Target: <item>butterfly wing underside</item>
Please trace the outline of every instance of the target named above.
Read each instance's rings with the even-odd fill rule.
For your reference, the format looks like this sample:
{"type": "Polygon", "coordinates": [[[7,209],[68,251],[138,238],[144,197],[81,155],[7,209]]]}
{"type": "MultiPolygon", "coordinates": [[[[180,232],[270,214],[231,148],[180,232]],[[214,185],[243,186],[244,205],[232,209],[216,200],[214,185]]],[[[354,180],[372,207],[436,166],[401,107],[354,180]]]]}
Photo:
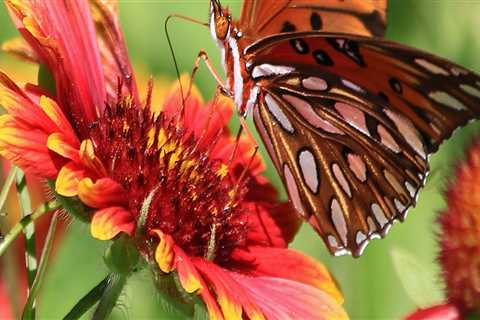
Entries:
{"type": "Polygon", "coordinates": [[[359,256],[371,238],[385,236],[393,222],[404,219],[408,208],[414,205],[418,191],[423,186],[428,170],[427,156],[436,150],[441,142],[452,134],[455,128],[480,115],[480,77],[446,60],[390,42],[345,35],[320,35],[316,32],[304,34],[279,36],[259,42],[246,50],[247,56],[251,57],[250,71],[260,89],[259,101],[254,110],[254,122],[277,169],[282,178],[294,207],[320,234],[331,252],[337,255],[348,253],[359,256]]]}
{"type": "Polygon", "coordinates": [[[318,31],[327,32],[346,33],[367,36],[383,37],[386,27],[386,20],[387,0],[293,0],[244,0],[239,25],[245,38],[250,42],[272,35],[284,32],[318,31]]]}

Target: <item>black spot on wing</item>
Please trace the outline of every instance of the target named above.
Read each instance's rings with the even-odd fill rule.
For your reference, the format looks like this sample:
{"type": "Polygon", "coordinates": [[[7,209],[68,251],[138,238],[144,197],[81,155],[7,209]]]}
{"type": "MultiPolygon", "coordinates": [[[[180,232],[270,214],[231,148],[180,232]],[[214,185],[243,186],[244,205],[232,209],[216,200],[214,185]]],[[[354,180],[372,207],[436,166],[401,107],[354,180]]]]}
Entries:
{"type": "Polygon", "coordinates": [[[319,64],[327,66],[333,66],[333,61],[330,57],[325,51],[318,49],[313,52],[313,56],[316,62],[319,64]]]}
{"type": "Polygon", "coordinates": [[[312,28],[312,30],[319,30],[321,29],[323,25],[322,20],[320,16],[317,12],[312,12],[310,19],[310,23],[312,28]]]}
{"type": "Polygon", "coordinates": [[[310,50],[308,45],[304,39],[300,38],[298,38],[290,40],[290,44],[295,51],[300,54],[307,54],[310,50]]]}
{"type": "Polygon", "coordinates": [[[403,90],[402,86],[399,80],[395,78],[390,78],[389,80],[389,84],[392,90],[396,92],[398,94],[402,94],[403,90]]]}
{"type": "Polygon", "coordinates": [[[295,25],[294,25],[288,21],[285,21],[283,24],[281,31],[282,32],[292,32],[296,31],[296,29],[295,25]]]}
{"type": "Polygon", "coordinates": [[[361,55],[358,43],[355,41],[346,39],[338,38],[328,38],[327,41],[334,49],[342,53],[352,60],[358,65],[365,68],[366,65],[362,55],[361,55]]]}

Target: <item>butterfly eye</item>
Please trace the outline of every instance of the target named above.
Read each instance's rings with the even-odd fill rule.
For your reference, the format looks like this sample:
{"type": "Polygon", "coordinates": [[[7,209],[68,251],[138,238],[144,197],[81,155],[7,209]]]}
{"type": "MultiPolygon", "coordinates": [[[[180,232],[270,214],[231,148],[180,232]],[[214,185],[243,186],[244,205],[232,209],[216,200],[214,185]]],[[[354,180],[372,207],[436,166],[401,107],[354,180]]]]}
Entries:
{"type": "Polygon", "coordinates": [[[229,30],[230,22],[230,18],[227,16],[217,16],[216,19],[215,24],[215,28],[217,39],[221,40],[225,40],[227,36],[229,30]]]}

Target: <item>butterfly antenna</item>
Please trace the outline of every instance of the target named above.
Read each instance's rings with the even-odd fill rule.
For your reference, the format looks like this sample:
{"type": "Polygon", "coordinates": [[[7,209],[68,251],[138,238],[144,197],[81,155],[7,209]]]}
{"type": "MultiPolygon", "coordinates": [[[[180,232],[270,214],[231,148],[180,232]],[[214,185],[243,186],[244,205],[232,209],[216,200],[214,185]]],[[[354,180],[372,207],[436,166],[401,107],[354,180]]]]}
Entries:
{"type": "Polygon", "coordinates": [[[164,28],[165,32],[167,41],[172,59],[174,64],[175,69],[179,85],[179,88],[182,99],[182,114],[185,107],[185,98],[183,93],[183,89],[181,80],[180,73],[178,66],[178,63],[175,54],[170,36],[168,30],[168,22],[169,22],[171,18],[176,17],[176,15],[170,15],[165,19],[164,28]]]}
{"type": "Polygon", "coordinates": [[[182,107],[181,114],[182,116],[185,108],[185,104],[186,98],[184,94],[183,87],[181,81],[180,73],[172,42],[168,30],[168,24],[171,18],[177,18],[197,24],[208,27],[210,24],[195,19],[190,17],[177,14],[169,14],[165,20],[164,27],[165,32],[167,41],[174,65],[179,85],[179,88],[182,99],[182,107]]]}

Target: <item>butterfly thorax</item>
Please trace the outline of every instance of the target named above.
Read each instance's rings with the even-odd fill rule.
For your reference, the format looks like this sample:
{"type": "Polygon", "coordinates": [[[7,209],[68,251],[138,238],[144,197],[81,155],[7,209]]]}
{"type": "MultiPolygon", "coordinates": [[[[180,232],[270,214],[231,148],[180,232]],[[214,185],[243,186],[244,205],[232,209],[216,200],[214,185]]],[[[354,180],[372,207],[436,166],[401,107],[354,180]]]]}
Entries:
{"type": "Polygon", "coordinates": [[[210,26],[212,37],[221,51],[222,65],[227,76],[226,87],[229,93],[234,100],[240,114],[246,117],[256,101],[257,90],[254,90],[254,83],[247,71],[247,61],[244,55],[244,46],[242,43],[242,32],[236,27],[236,23],[232,20],[226,9],[219,7],[216,1],[211,1],[210,26]]]}

